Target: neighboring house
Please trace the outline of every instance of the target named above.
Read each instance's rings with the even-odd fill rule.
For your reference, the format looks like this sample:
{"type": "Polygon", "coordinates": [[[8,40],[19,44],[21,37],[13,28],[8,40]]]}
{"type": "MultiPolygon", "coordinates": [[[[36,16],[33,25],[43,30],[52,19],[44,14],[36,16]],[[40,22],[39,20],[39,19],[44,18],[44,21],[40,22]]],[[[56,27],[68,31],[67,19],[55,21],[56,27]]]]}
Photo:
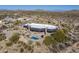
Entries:
{"type": "Polygon", "coordinates": [[[46,29],[48,31],[46,32],[51,32],[57,30],[58,28],[58,26],[50,25],[46,24],[42,24],[32,23],[30,24],[24,24],[23,27],[30,29],[32,31],[34,31],[45,32],[46,29]]]}

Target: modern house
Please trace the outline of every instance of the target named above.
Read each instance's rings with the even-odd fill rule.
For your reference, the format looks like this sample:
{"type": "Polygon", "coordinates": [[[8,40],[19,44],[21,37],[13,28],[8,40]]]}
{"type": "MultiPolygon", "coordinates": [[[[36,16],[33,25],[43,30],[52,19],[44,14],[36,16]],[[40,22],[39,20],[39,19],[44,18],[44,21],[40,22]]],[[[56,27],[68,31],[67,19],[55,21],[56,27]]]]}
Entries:
{"type": "Polygon", "coordinates": [[[48,32],[52,32],[58,29],[58,26],[50,25],[46,24],[42,24],[33,23],[29,24],[24,24],[23,27],[30,29],[32,31],[45,32],[45,31],[48,32]]]}

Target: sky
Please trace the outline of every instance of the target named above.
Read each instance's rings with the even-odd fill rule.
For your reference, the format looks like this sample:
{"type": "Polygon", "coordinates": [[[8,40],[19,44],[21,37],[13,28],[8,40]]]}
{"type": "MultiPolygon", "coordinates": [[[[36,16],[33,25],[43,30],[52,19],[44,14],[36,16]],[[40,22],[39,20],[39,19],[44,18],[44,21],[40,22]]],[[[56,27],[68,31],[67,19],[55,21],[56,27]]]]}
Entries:
{"type": "Polygon", "coordinates": [[[41,10],[54,11],[60,11],[73,10],[79,10],[79,5],[0,5],[0,10],[19,10],[17,9],[22,10],[41,10]]]}

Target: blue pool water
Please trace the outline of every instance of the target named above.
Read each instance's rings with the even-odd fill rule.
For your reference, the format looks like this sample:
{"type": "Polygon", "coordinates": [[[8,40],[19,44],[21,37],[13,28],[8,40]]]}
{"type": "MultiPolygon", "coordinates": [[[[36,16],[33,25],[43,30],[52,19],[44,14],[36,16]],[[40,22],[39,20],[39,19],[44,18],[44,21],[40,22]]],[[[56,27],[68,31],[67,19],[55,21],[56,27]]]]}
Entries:
{"type": "Polygon", "coordinates": [[[37,36],[32,36],[31,39],[34,40],[38,40],[40,38],[37,36]]]}

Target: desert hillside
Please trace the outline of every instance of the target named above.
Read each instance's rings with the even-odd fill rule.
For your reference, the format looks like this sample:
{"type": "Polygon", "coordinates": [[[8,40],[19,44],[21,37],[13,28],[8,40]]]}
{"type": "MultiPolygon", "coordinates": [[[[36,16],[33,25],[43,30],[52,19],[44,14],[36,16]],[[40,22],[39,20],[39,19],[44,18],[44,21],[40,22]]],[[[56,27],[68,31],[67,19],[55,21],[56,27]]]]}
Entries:
{"type": "Polygon", "coordinates": [[[40,10],[32,11],[26,10],[28,11],[24,10],[0,10],[0,52],[3,53],[74,53],[72,52],[77,53],[79,53],[79,10],[64,11],[60,12],[48,11],[40,10]],[[34,23],[43,24],[47,24],[51,25],[58,26],[58,30],[54,31],[50,33],[47,32],[46,34],[43,32],[41,32],[29,31],[28,28],[24,28],[23,26],[24,24],[28,24],[29,23],[34,23]],[[37,40],[32,40],[32,36],[34,35],[39,37],[39,39],[37,40]]]}

